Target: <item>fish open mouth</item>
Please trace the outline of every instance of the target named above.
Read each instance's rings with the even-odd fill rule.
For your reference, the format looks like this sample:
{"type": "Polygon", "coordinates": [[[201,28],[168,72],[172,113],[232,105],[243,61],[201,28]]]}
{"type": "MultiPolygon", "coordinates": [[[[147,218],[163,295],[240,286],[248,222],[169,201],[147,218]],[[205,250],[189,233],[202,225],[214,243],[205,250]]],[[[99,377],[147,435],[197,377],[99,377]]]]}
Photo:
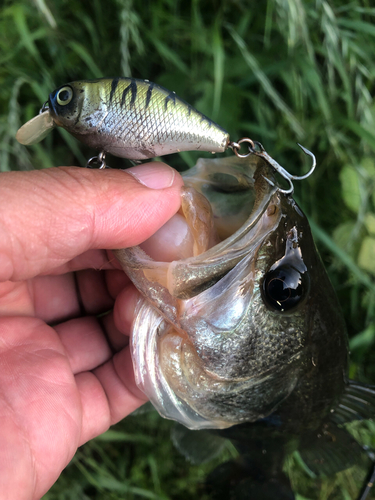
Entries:
{"type": "MultiPolygon", "coordinates": [[[[224,428],[246,421],[253,421],[269,414],[296,387],[296,369],[293,364],[302,346],[297,345],[291,354],[289,366],[281,366],[273,359],[264,362],[257,358],[257,352],[265,349],[262,338],[263,305],[261,282],[268,263],[269,238],[279,227],[283,215],[281,197],[274,185],[272,168],[261,158],[254,155],[244,159],[233,157],[218,159],[200,159],[195,167],[184,174],[185,186],[182,192],[182,212],[193,231],[195,240],[194,256],[170,262],[155,262],[139,247],[117,250],[116,254],[125,270],[144,297],[138,305],[131,338],[133,361],[137,384],[148,397],[162,416],[179,421],[190,428],[224,428]]],[[[275,338],[270,338],[272,356],[277,359],[275,338]]]]}

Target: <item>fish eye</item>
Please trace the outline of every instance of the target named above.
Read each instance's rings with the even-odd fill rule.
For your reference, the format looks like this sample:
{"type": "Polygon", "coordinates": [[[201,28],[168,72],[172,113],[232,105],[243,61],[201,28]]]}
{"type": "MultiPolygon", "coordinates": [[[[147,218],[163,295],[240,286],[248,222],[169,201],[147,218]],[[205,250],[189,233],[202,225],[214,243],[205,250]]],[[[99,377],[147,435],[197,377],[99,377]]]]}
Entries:
{"type": "Polygon", "coordinates": [[[73,91],[71,87],[69,86],[65,86],[59,90],[56,96],[57,103],[62,106],[69,104],[72,99],[73,95],[73,91]]]}
{"type": "Polygon", "coordinates": [[[263,281],[263,296],[269,306],[279,311],[286,311],[291,309],[298,305],[306,296],[309,288],[309,280],[307,272],[302,273],[290,265],[283,264],[268,272],[263,281]]]}

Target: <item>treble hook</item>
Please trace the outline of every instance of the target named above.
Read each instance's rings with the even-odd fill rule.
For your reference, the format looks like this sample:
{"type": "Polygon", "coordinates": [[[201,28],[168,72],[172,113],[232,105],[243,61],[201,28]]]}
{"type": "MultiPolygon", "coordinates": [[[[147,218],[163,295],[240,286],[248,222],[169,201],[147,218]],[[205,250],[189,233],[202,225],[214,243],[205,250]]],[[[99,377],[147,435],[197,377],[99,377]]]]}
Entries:
{"type": "MultiPolygon", "coordinates": [[[[289,183],[289,189],[282,189],[278,187],[277,188],[280,192],[287,195],[291,195],[294,190],[294,186],[291,180],[301,180],[305,179],[311,175],[315,169],[316,165],[316,159],[313,153],[298,143],[298,145],[306,155],[310,156],[313,161],[312,166],[308,172],[305,175],[299,176],[292,175],[267,153],[261,143],[245,138],[235,143],[230,143],[229,145],[238,157],[243,158],[253,154],[263,158],[268,163],[289,183]],[[238,152],[241,142],[249,142],[249,153],[242,155],[238,152]],[[261,150],[259,151],[255,148],[257,147],[261,150]]],[[[275,184],[269,179],[265,178],[270,185],[275,186],[275,184]]]]}
{"type": "MultiPolygon", "coordinates": [[[[313,161],[312,165],[309,171],[305,174],[301,176],[292,175],[284,168],[271,157],[268,154],[264,149],[260,152],[255,151],[252,153],[264,158],[289,184],[289,189],[284,189],[278,188],[279,191],[284,194],[289,195],[293,194],[294,190],[294,186],[292,180],[301,180],[305,179],[311,175],[315,169],[316,165],[316,159],[314,154],[310,151],[298,143],[298,145],[302,150],[305,154],[311,157],[313,161]]],[[[274,183],[268,179],[266,179],[273,187],[274,183]]]]}

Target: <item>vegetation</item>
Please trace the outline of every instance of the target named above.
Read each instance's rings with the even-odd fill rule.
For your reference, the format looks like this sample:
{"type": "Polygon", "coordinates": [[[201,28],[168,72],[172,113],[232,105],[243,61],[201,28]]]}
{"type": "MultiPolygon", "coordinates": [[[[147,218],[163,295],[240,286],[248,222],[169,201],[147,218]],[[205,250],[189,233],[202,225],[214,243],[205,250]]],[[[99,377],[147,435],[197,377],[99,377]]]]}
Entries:
{"type": "MultiPolygon", "coordinates": [[[[20,125],[35,115],[52,90],[65,82],[107,76],[131,76],[149,79],[171,89],[228,130],[235,141],[246,135],[262,142],[269,154],[295,174],[307,170],[308,162],[295,144],[299,142],[316,154],[318,165],[313,177],[296,184],[296,197],[310,219],[315,238],[345,313],[351,344],[351,377],[366,382],[375,383],[375,110],[372,96],[375,86],[375,11],[372,0],[269,0],[262,2],[251,0],[155,0],[138,3],[131,0],[93,0],[86,2],[75,0],[3,0],[0,10],[0,170],[42,168],[58,165],[84,165],[92,153],[59,128],[40,144],[26,149],[15,141],[15,133],[20,125]]],[[[49,500],[80,498],[136,499],[141,498],[159,499],[196,497],[206,472],[216,464],[189,466],[173,447],[169,440],[170,424],[152,413],[122,422],[112,431],[81,448],[68,468],[45,498],[49,500]]],[[[349,471],[313,486],[293,457],[287,465],[296,488],[305,498],[346,499],[354,497],[359,471],[349,471]]],[[[175,166],[182,169],[195,164],[196,152],[167,159],[175,166]]],[[[375,445],[374,426],[370,425],[363,439],[375,445]]],[[[110,158],[112,167],[121,164],[120,160],[110,158]]],[[[225,449],[226,456],[234,451],[225,449]]]]}

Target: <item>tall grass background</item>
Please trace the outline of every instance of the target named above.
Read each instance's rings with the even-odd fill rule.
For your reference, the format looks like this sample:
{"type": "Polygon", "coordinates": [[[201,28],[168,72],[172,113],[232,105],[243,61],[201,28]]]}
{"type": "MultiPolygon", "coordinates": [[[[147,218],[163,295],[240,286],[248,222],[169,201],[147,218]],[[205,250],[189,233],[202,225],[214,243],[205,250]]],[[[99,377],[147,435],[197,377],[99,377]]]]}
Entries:
{"type": "MultiPolygon", "coordinates": [[[[131,0],[50,0],[3,0],[0,7],[0,171],[23,170],[61,165],[84,165],[92,153],[61,129],[55,131],[42,142],[27,149],[16,142],[15,134],[19,126],[37,114],[53,89],[69,81],[109,76],[130,76],[152,80],[174,91],[229,131],[233,141],[246,135],[262,142],[269,154],[291,172],[301,175],[310,165],[295,143],[299,142],[316,154],[318,166],[313,176],[295,185],[297,200],[309,217],[315,238],[345,314],[351,345],[350,377],[375,384],[375,110],[373,100],[375,77],[375,8],[370,0],[269,0],[262,2],[251,0],[158,0],[139,2],[131,0]]],[[[205,498],[201,486],[206,473],[234,452],[230,445],[213,462],[198,466],[187,463],[174,448],[169,438],[171,424],[152,412],[126,419],[104,435],[82,447],[45,499],[163,499],[205,498]]],[[[299,499],[353,499],[364,471],[351,469],[333,478],[322,480],[308,477],[294,456],[286,464],[299,499]]],[[[180,171],[194,165],[198,153],[185,153],[167,160],[180,171]]],[[[375,426],[369,423],[362,439],[375,445],[375,426]]],[[[117,166],[123,162],[112,158],[109,164],[117,166]]]]}

